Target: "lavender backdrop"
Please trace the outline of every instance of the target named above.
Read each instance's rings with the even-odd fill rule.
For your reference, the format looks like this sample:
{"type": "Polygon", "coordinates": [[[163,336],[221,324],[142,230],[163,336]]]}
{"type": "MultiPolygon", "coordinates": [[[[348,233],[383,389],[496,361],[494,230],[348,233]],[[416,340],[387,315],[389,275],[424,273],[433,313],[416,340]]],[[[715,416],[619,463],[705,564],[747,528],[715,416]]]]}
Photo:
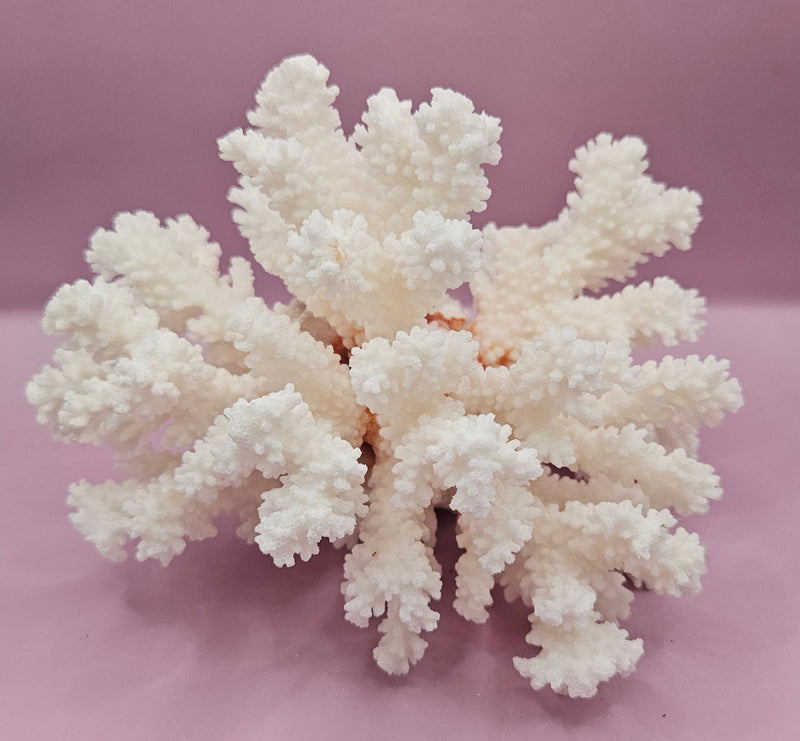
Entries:
{"type": "Polygon", "coordinates": [[[359,119],[366,97],[386,84],[419,103],[435,85],[457,89],[503,121],[503,161],[489,172],[494,194],[480,222],[540,224],[556,215],[572,182],[566,166],[574,148],[599,131],[641,134],[650,146],[652,173],[672,185],[689,185],[704,195],[704,221],[691,254],[673,254],[642,270],[643,278],[665,272],[719,300],[798,298],[799,168],[796,134],[800,107],[800,4],[784,1],[585,2],[505,0],[496,2],[411,0],[383,4],[361,0],[322,2],[95,0],[68,3],[0,0],[0,166],[3,172],[0,199],[0,301],[4,307],[40,306],[59,283],[87,275],[81,255],[90,233],[120,210],[150,209],[163,218],[189,211],[233,255],[247,251],[231,222],[225,194],[236,178],[231,166],[217,159],[215,138],[240,124],[266,71],[287,55],[310,50],[332,70],[331,79],[341,87],[340,108],[346,131],[359,119]]]}
{"type": "Polygon", "coordinates": [[[428,0],[308,2],[176,0],[0,0],[0,335],[5,349],[0,364],[0,488],[3,508],[0,529],[0,739],[22,739],[196,741],[331,738],[366,739],[545,738],[555,741],[768,739],[796,741],[800,724],[800,600],[795,566],[800,560],[797,454],[800,444],[797,328],[800,324],[799,239],[800,4],[796,0],[613,2],[428,0]],[[441,625],[423,662],[405,679],[385,677],[370,661],[376,634],[345,624],[339,587],[342,554],[329,548],[309,563],[286,572],[224,530],[219,538],[194,544],[172,565],[105,562],[72,528],[64,499],[68,483],[81,477],[100,482],[110,474],[104,451],[54,443],[24,400],[23,385],[49,358],[55,343],[37,330],[39,307],[59,283],[87,275],[81,257],[89,234],[120,210],[149,209],[164,217],[189,211],[233,254],[246,251],[230,220],[225,194],[236,178],[231,167],[216,158],[215,138],[240,124],[266,71],[287,54],[311,51],[328,65],[341,88],[340,107],[348,131],[359,117],[366,97],[385,84],[419,103],[434,85],[452,86],[504,121],[503,162],[490,171],[494,195],[483,221],[539,223],[556,215],[572,182],[565,166],[574,148],[601,130],[641,134],[651,146],[652,172],[671,185],[687,184],[703,193],[705,221],[689,254],[671,254],[642,272],[671,274],[712,297],[708,329],[699,344],[676,350],[729,357],[745,391],[745,409],[703,437],[703,458],[720,472],[726,494],[709,516],[683,523],[709,546],[709,567],[700,596],[678,600],[640,593],[627,628],[645,640],[646,654],[633,677],[608,683],[586,703],[531,691],[510,665],[512,655],[527,655],[525,609],[499,601],[484,627],[461,620],[450,607],[457,550],[451,522],[436,547],[446,575],[441,625]]]}

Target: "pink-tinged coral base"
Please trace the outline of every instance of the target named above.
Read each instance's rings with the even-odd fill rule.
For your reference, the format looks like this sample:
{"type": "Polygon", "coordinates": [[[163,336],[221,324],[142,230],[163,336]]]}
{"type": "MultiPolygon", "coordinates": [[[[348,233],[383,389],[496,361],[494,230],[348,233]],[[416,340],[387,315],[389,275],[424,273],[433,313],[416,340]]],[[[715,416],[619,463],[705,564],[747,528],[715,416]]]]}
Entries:
{"type": "Polygon", "coordinates": [[[443,522],[437,554],[444,566],[443,600],[432,605],[443,614],[424,658],[407,678],[388,678],[372,662],[373,634],[342,621],[342,554],[327,546],[319,557],[285,571],[233,535],[234,524],[217,538],[192,545],[166,570],[156,562],[113,564],[98,558],[93,548],[76,537],[63,504],[68,483],[83,476],[100,481],[112,473],[101,450],[52,443],[47,430],[36,424],[23,397],[23,385],[52,353],[53,340],[40,336],[34,314],[3,315],[0,324],[6,352],[0,366],[4,421],[0,451],[4,503],[0,568],[0,738],[110,739],[215,739],[314,738],[324,733],[355,740],[365,738],[530,738],[534,732],[552,739],[659,738],[794,738],[800,723],[800,708],[795,699],[800,680],[800,605],[795,568],[800,559],[797,457],[800,450],[800,391],[796,379],[800,351],[793,340],[800,321],[800,306],[711,306],[705,335],[690,351],[730,358],[747,400],[735,423],[704,432],[701,454],[721,475],[726,497],[712,505],[713,518],[687,518],[687,527],[700,533],[710,555],[702,593],[679,600],[641,593],[623,627],[645,640],[648,649],[632,676],[602,684],[594,699],[577,702],[546,692],[534,693],[510,663],[513,655],[528,655],[526,609],[497,600],[485,625],[469,623],[453,611],[455,546],[452,520],[443,522]]]}

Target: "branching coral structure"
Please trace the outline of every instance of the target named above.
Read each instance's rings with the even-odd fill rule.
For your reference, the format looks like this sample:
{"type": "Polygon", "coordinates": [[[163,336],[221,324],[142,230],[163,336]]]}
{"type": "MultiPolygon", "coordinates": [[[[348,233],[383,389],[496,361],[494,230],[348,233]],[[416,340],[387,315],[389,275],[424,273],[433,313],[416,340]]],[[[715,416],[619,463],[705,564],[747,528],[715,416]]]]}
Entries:
{"type": "Polygon", "coordinates": [[[704,512],[722,493],[713,468],[697,460],[697,431],[741,406],[741,392],[725,361],[694,356],[635,364],[631,353],[637,347],[698,339],[704,300],[667,277],[600,294],[610,281],[628,281],[639,264],[671,248],[686,249],[699,222],[700,196],[689,190],[668,188],[648,176],[645,145],[637,138],[602,134],[577,151],[570,165],[576,185],[559,217],[541,228],[473,228],[469,214],[482,211],[490,192],[483,167],[499,162],[500,123],[457,93],[439,88],[415,110],[388,88],[371,97],[361,123],[346,137],[333,104],[338,92],[326,68],[307,55],[285,59],[263,82],[247,128],[219,139],[220,153],[241,175],[230,195],[236,222],[262,268],[282,279],[296,300],[271,307],[255,294],[251,265],[239,257],[220,275],[220,247],[187,215],[162,223],[150,213],[124,213],[93,235],[85,257],[97,278],[60,287],[45,309],[44,331],[64,338],[53,359],[27,386],[27,395],[58,440],[111,446],[119,456],[120,481],[73,483],[69,495],[73,523],[105,557],[122,560],[135,540],[137,558],[168,562],[191,541],[215,535],[215,516],[228,511],[240,519],[238,534],[285,567],[315,555],[323,538],[346,550],[343,589],[345,618],[360,627],[380,618],[376,662],[387,672],[401,675],[424,656],[427,633],[436,629],[442,578],[434,553],[437,507],[454,510],[458,523],[455,609],[467,620],[485,621],[498,585],[507,600],[520,599],[530,610],[532,657],[516,657],[514,667],[533,685],[578,697],[593,696],[600,682],[632,671],[643,649],[622,627],[636,586],[675,596],[698,591],[706,554],[697,536],[676,525],[676,516],[704,512]],[[468,283],[475,306],[464,308],[448,291],[468,283]]]}

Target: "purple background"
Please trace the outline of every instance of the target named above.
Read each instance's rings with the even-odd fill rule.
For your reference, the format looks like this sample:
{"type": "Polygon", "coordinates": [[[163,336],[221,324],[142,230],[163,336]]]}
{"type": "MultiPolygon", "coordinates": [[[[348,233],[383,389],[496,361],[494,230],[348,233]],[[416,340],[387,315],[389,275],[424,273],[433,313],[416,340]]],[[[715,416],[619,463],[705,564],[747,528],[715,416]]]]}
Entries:
{"type": "MultiPolygon", "coordinates": [[[[800,445],[798,366],[800,191],[800,6],[795,2],[473,2],[244,2],[0,1],[0,251],[0,334],[7,349],[0,363],[0,391],[5,424],[0,431],[0,471],[4,509],[0,529],[0,739],[166,740],[350,738],[659,739],[797,739],[800,726],[800,602],[798,591],[800,484],[795,463],[800,445]],[[709,570],[700,596],[678,600],[640,593],[626,628],[645,639],[645,655],[633,676],[605,684],[590,701],[572,701],[530,689],[511,667],[510,657],[526,653],[524,610],[498,604],[484,627],[467,624],[449,608],[455,544],[445,536],[438,552],[446,568],[442,622],[422,663],[405,679],[389,679],[373,666],[370,652],[378,636],[345,624],[339,587],[342,555],[329,549],[308,564],[284,571],[229,535],[193,545],[166,570],[155,564],[109,564],[84,543],[66,520],[65,487],[80,476],[98,482],[110,474],[102,451],[54,444],[22,398],[23,383],[49,358],[54,344],[38,332],[38,311],[59,283],[87,275],[81,255],[90,233],[120,210],[150,209],[163,218],[189,211],[232,254],[245,254],[224,198],[236,175],[216,154],[215,138],[242,123],[263,75],[287,54],[310,51],[331,69],[345,128],[351,130],[369,95],[386,85],[419,103],[433,86],[451,86],[503,121],[503,162],[488,170],[494,194],[480,222],[541,223],[555,216],[572,184],[566,164],[575,148],[600,131],[641,134],[651,147],[652,173],[671,185],[687,185],[703,193],[705,218],[691,252],[671,254],[642,269],[642,278],[666,273],[710,297],[709,329],[699,345],[677,350],[728,357],[745,390],[746,408],[704,437],[702,456],[720,472],[726,494],[707,516],[688,520],[709,548],[709,570]]],[[[271,298],[276,286],[261,279],[271,298]]]]}
{"type": "Polygon", "coordinates": [[[704,195],[704,220],[691,253],[670,255],[641,273],[645,278],[664,272],[712,297],[732,298],[797,298],[800,173],[797,140],[800,111],[800,4],[791,0],[620,2],[413,0],[386,4],[361,0],[338,2],[189,2],[178,0],[52,2],[4,0],[0,28],[0,156],[3,191],[0,195],[0,248],[5,252],[0,290],[3,306],[39,306],[60,283],[86,274],[81,255],[90,233],[120,210],[150,209],[162,218],[189,211],[232,255],[246,250],[231,221],[225,194],[236,178],[232,166],[217,159],[215,138],[242,124],[264,73],[288,54],[310,51],[327,65],[341,90],[339,105],[347,132],[360,117],[367,97],[385,85],[419,104],[434,86],[451,87],[472,97],[477,107],[502,118],[503,161],[489,172],[494,195],[484,216],[501,224],[540,223],[556,216],[572,183],[566,164],[575,148],[600,131],[642,135],[651,148],[652,173],[670,185],[688,185],[704,195]]]}

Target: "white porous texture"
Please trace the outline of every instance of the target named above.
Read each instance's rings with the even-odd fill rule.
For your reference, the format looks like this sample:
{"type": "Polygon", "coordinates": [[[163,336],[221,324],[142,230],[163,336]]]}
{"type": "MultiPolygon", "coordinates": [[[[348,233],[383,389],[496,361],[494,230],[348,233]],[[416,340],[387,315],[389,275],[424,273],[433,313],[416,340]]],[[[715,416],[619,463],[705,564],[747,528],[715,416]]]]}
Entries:
{"type": "Polygon", "coordinates": [[[230,195],[236,221],[258,264],[284,281],[296,300],[271,307],[254,294],[251,264],[239,257],[220,275],[220,249],[188,215],[162,223],[150,213],[123,213],[93,235],[85,257],[96,278],[60,287],[44,311],[43,331],[63,338],[52,362],[27,385],[27,396],[58,440],[111,446],[119,455],[120,481],[73,484],[68,498],[75,526],[106,558],[123,559],[128,541],[136,541],[136,556],[168,562],[192,540],[215,535],[214,517],[227,510],[240,518],[238,533],[284,567],[317,554],[323,538],[346,549],[343,589],[345,618],[361,627],[380,617],[376,662],[390,674],[404,673],[422,657],[439,615],[431,604],[441,597],[441,570],[434,555],[438,507],[449,507],[458,519],[455,609],[467,620],[488,619],[496,583],[509,601],[519,599],[531,610],[528,641],[540,651],[513,664],[531,684],[575,697],[593,696],[602,681],[631,673],[642,653],[642,641],[621,628],[637,586],[673,596],[697,592],[706,558],[698,537],[677,526],[676,516],[703,512],[722,494],[716,473],[698,459],[698,430],[741,406],[741,392],[724,359],[668,356],[636,366],[630,353],[636,347],[696,340],[702,328],[703,298],[666,277],[597,296],[611,282],[631,279],[639,264],[674,247],[686,251],[700,219],[697,193],[665,187],[648,176],[643,141],[602,134],[577,151],[570,165],[576,185],[558,219],[540,227],[472,227],[469,214],[484,210],[489,193],[484,167],[499,162],[500,123],[454,91],[437,89],[415,110],[388,88],[373,95],[351,137],[342,131],[328,70],[309,55],[285,59],[263,82],[248,123],[219,140],[220,153],[241,175],[230,195]],[[464,283],[472,288],[474,314],[447,293],[464,283]]]}

